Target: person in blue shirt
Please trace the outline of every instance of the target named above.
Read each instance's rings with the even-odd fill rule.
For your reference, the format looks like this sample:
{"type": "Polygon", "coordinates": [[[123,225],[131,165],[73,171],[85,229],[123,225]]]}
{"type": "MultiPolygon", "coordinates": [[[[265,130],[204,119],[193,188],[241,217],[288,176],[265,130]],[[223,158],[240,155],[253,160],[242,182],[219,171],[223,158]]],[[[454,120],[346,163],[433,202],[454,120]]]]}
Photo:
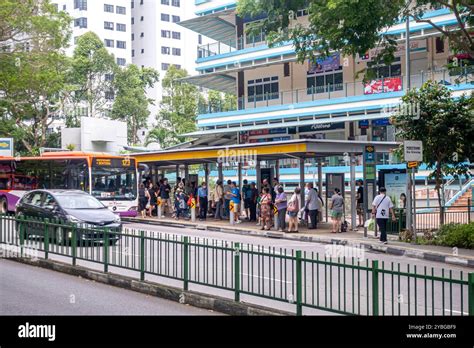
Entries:
{"type": "Polygon", "coordinates": [[[208,192],[206,182],[202,182],[202,183],[197,192],[197,194],[199,202],[199,219],[201,220],[205,220],[207,216],[208,200],[208,192]]]}
{"type": "Polygon", "coordinates": [[[236,184],[236,182],[232,182],[231,185],[231,200],[233,201],[234,205],[234,218],[236,223],[241,223],[240,219],[239,218],[240,205],[241,201],[241,196],[240,191],[236,184]]]}

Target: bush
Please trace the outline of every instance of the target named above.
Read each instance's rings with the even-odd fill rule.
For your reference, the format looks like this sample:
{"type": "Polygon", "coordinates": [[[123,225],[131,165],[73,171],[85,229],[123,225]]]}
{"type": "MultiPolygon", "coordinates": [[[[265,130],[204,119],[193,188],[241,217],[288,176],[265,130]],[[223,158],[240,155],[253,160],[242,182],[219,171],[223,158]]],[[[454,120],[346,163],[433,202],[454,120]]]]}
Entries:
{"type": "Polygon", "coordinates": [[[474,223],[466,224],[452,224],[447,224],[441,227],[435,235],[433,242],[433,244],[445,246],[464,248],[470,249],[474,249],[474,223]]]}

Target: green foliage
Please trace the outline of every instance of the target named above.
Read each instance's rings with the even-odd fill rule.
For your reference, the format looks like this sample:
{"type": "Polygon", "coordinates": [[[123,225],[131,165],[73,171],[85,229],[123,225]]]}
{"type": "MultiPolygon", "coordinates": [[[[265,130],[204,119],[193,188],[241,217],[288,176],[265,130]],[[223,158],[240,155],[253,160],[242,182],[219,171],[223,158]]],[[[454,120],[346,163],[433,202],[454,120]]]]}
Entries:
{"type": "MultiPolygon", "coordinates": [[[[402,99],[403,103],[398,113],[391,120],[397,130],[397,135],[400,139],[413,140],[421,140],[423,144],[423,162],[427,164],[429,169],[433,170],[429,177],[436,179],[436,188],[439,191],[443,183],[443,177],[447,175],[466,175],[468,171],[467,160],[474,158],[474,149],[473,142],[467,139],[474,139],[474,94],[462,95],[459,99],[454,99],[450,90],[439,83],[428,81],[418,90],[410,90],[402,99]],[[415,119],[409,111],[419,109],[420,119],[415,119]]],[[[401,146],[397,153],[403,154],[403,150],[401,146]]],[[[443,204],[440,199],[440,206],[443,204]]]]}
{"type": "Polygon", "coordinates": [[[128,140],[129,144],[137,144],[139,140],[137,134],[138,130],[146,126],[147,120],[150,113],[148,109],[149,104],[153,104],[153,100],[146,97],[146,89],[153,87],[155,83],[159,80],[159,73],[155,70],[151,68],[140,68],[132,64],[123,69],[118,69],[114,79],[114,87],[116,91],[116,95],[112,111],[112,118],[124,121],[128,123],[128,140]]]}
{"type": "Polygon", "coordinates": [[[210,90],[207,97],[207,101],[200,105],[205,105],[206,110],[210,109],[214,112],[224,112],[229,111],[236,110],[237,104],[237,96],[228,93],[224,93],[214,90],[210,90]]]}
{"type": "Polygon", "coordinates": [[[200,96],[199,92],[196,86],[186,83],[181,82],[180,79],[188,76],[186,70],[177,69],[173,64],[168,70],[162,82],[163,91],[163,95],[160,112],[157,116],[157,126],[148,134],[146,142],[147,145],[153,142],[158,142],[162,148],[164,148],[178,144],[186,140],[186,137],[182,135],[196,130],[196,125],[197,107],[200,96]]]}
{"type": "Polygon", "coordinates": [[[432,243],[438,245],[471,249],[474,249],[474,223],[466,224],[455,224],[451,223],[442,226],[437,233],[432,243]]]}
{"type": "Polygon", "coordinates": [[[250,26],[249,33],[256,35],[262,31],[267,34],[267,39],[271,47],[287,41],[293,41],[300,63],[307,59],[314,59],[316,55],[328,56],[332,50],[340,52],[347,56],[362,54],[373,48],[379,48],[379,53],[376,61],[388,63],[394,59],[394,53],[397,44],[393,37],[382,35],[386,28],[392,26],[409,14],[418,22],[424,22],[429,24],[439,32],[450,39],[450,43],[454,51],[466,52],[474,56],[473,24],[474,18],[472,14],[474,7],[471,0],[440,1],[416,0],[410,1],[408,10],[406,0],[394,0],[390,1],[382,0],[329,0],[325,1],[317,0],[270,0],[266,1],[240,0],[238,4],[238,11],[241,16],[248,16],[255,17],[263,13],[268,16],[250,26]],[[461,30],[449,31],[445,28],[437,26],[429,19],[421,17],[428,9],[446,7],[456,14],[461,30]],[[295,20],[297,11],[306,8],[309,13],[309,25],[303,25],[295,20]]]}
{"type": "Polygon", "coordinates": [[[59,138],[57,134],[48,132],[53,120],[59,113],[61,105],[61,93],[64,88],[66,75],[64,70],[68,68],[69,61],[63,52],[70,36],[70,19],[64,12],[59,12],[47,1],[20,0],[18,1],[0,0],[0,44],[4,45],[4,49],[0,53],[0,83],[2,94],[0,98],[0,136],[14,136],[16,151],[25,154],[37,154],[40,147],[57,145],[59,138]]]}
{"type": "Polygon", "coordinates": [[[105,75],[113,75],[119,70],[113,55],[108,52],[101,39],[94,32],[87,32],[79,37],[74,52],[72,60],[72,67],[68,75],[69,79],[68,82],[73,86],[72,92],[69,97],[69,101],[74,108],[79,104],[83,102],[87,104],[89,117],[95,117],[103,113],[108,109],[104,93],[113,91],[113,80],[105,80],[105,75]]]}

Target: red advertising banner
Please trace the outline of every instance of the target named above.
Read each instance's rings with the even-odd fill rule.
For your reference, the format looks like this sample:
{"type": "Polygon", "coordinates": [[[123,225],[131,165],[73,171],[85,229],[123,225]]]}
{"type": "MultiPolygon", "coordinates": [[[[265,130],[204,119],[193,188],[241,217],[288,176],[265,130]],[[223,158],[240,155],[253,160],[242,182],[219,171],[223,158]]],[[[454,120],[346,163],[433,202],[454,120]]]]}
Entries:
{"type": "Polygon", "coordinates": [[[392,77],[388,78],[373,80],[366,84],[364,88],[364,94],[376,94],[390,92],[401,91],[403,87],[402,86],[402,81],[401,77],[392,77]]]}

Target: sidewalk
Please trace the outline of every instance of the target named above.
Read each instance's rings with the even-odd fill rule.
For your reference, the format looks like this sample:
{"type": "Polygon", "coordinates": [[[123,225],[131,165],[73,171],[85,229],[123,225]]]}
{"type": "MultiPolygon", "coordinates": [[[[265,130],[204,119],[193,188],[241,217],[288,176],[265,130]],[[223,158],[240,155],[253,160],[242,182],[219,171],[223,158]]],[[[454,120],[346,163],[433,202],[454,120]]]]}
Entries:
{"type": "Polygon", "coordinates": [[[205,221],[176,220],[168,217],[157,219],[156,217],[143,219],[138,217],[136,218],[123,218],[123,221],[167,226],[172,227],[182,227],[221,232],[239,234],[262,237],[275,238],[330,244],[358,244],[367,248],[367,249],[394,255],[411,257],[450,264],[474,268],[474,250],[464,249],[457,249],[457,256],[454,252],[453,248],[440,246],[411,244],[399,241],[397,235],[388,235],[389,242],[387,245],[381,244],[374,235],[374,232],[369,232],[367,238],[364,238],[363,227],[356,231],[352,231],[337,234],[331,233],[331,223],[322,222],[318,224],[318,229],[314,230],[310,230],[300,225],[299,229],[299,233],[285,233],[279,232],[273,229],[269,230],[262,230],[253,221],[252,223],[244,221],[240,224],[230,225],[229,221],[225,220],[215,220],[210,218],[205,221]]]}

